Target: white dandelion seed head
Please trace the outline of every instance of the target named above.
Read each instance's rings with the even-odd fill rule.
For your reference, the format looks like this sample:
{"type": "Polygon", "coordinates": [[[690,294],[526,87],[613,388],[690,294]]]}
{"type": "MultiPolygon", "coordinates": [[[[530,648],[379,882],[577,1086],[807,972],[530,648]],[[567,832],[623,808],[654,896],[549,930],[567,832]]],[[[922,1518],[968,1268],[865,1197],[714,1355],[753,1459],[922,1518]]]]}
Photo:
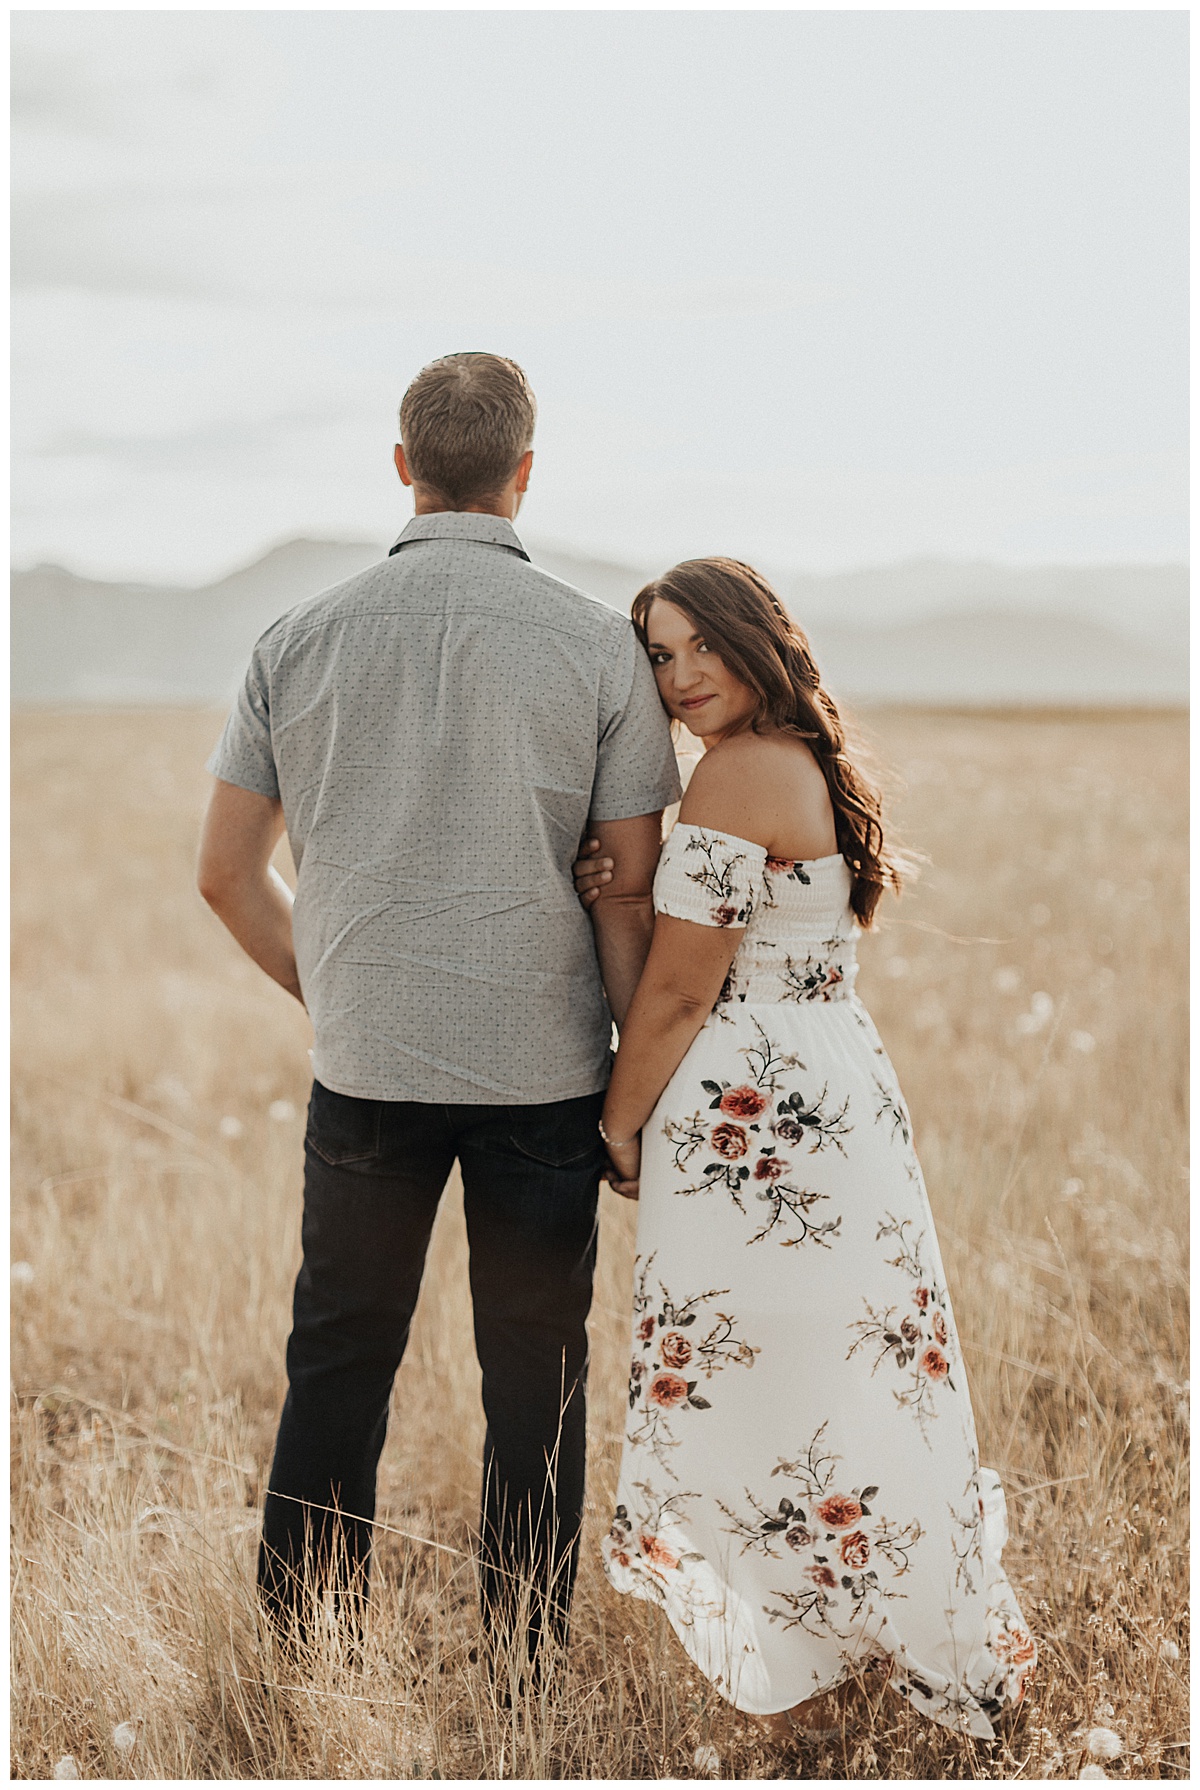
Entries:
{"type": "Polygon", "coordinates": [[[693,1765],[697,1775],[715,1777],[719,1775],[721,1766],[720,1757],[716,1747],[708,1742],[697,1747],[693,1755],[693,1765]]]}
{"type": "Polygon", "coordinates": [[[126,1721],[120,1723],[114,1728],[112,1736],[112,1743],[117,1750],[127,1754],[132,1752],[136,1746],[138,1738],[138,1723],[134,1721],[126,1721]]]}
{"type": "Polygon", "coordinates": [[[1073,1030],[1070,1035],[1069,1042],[1072,1048],[1083,1054],[1090,1054],[1095,1051],[1096,1043],[1095,1037],[1090,1033],[1084,1030],[1073,1030]]]}
{"type": "Polygon", "coordinates": [[[53,1767],[52,1775],[53,1779],[68,1780],[77,1780],[80,1776],[78,1765],[73,1755],[67,1754],[60,1758],[53,1767]]]}
{"type": "Polygon", "coordinates": [[[1163,1658],[1173,1663],[1178,1661],[1180,1657],[1180,1649],[1174,1641],[1164,1637],[1160,1642],[1158,1651],[1163,1658]]]}
{"type": "Polygon", "coordinates": [[[998,993],[1014,993],[1019,989],[1021,982],[1020,972],[1016,968],[1006,966],[997,969],[992,976],[993,986],[998,993]]]}
{"type": "Polygon", "coordinates": [[[278,1099],[271,1102],[268,1108],[268,1116],[272,1121],[283,1123],[293,1120],[296,1116],[296,1108],[291,1101],[284,1099],[278,1099]]]}
{"type": "Polygon", "coordinates": [[[35,1278],[35,1269],[30,1262],[22,1260],[12,1262],[10,1269],[10,1279],[12,1287],[23,1287],[31,1285],[35,1278]]]}
{"type": "Polygon", "coordinates": [[[238,1139],[244,1134],[244,1126],[241,1120],[232,1115],[221,1116],[218,1127],[219,1134],[224,1138],[231,1139],[238,1139]]]}
{"type": "Polygon", "coordinates": [[[1100,1726],[1090,1730],[1086,1738],[1086,1750],[1094,1759],[1118,1759],[1123,1751],[1123,1744],[1119,1735],[1110,1728],[1100,1726]]]}
{"type": "Polygon", "coordinates": [[[1083,1765],[1079,1773],[1079,1779],[1107,1779],[1108,1775],[1099,1764],[1090,1763],[1083,1765]]]}

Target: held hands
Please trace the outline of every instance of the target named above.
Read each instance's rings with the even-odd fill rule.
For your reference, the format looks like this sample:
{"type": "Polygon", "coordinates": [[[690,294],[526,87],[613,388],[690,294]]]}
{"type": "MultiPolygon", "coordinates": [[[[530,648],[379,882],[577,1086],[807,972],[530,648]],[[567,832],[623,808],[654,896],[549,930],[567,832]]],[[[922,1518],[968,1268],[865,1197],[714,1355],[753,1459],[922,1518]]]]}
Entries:
{"type": "Polygon", "coordinates": [[[639,1196],[639,1186],[641,1143],[640,1134],[627,1142],[607,1146],[609,1165],[605,1172],[604,1177],[616,1193],[624,1198],[636,1201],[639,1196]]]}
{"type": "Polygon", "coordinates": [[[598,897],[603,886],[612,880],[613,859],[599,856],[600,842],[595,839],[586,839],[580,844],[578,857],[572,867],[576,892],[585,908],[590,908],[598,897]]]}

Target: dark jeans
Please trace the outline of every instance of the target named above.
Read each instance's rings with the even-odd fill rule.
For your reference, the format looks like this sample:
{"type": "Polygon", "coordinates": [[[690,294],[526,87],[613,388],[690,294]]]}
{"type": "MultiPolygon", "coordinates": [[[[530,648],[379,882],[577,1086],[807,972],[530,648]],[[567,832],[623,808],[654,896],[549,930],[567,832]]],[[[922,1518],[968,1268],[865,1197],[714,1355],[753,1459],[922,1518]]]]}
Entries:
{"type": "Polygon", "coordinates": [[[288,1384],[267,1496],[258,1573],[262,1603],[281,1629],[304,1618],[304,1587],[331,1579],[353,1613],[367,1593],[377,1466],[385,1437],[391,1388],[406,1346],[438,1202],[456,1157],[462,1169],[476,1340],[486,1424],[480,1546],[484,1619],[495,1640],[508,1634],[521,1581],[533,1586],[529,1644],[535,1648],[544,1612],[559,1638],[564,1638],[583,1508],[587,1318],[592,1294],[601,1149],[597,1126],[603,1094],[530,1106],[436,1105],[356,1099],[313,1084],[307,1131],[302,1264],[294,1294],[294,1324],[287,1348],[288,1384]]]}

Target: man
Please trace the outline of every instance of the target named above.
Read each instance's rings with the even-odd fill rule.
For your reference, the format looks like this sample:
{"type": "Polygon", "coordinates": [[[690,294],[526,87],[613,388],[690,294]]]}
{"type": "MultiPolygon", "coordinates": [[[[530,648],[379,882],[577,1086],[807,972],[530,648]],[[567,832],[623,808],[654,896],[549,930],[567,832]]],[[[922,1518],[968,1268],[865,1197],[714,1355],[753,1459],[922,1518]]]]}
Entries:
{"type": "Polygon", "coordinates": [[[543,1612],[564,1636],[583,1505],[587,1339],[602,1151],[597,1127],[608,1071],[612,1013],[620,1024],[648,950],[662,809],[680,795],[667,721],[629,620],[532,566],[512,525],[530,478],[535,404],[522,370],[490,353],[448,355],[420,372],[402,400],[396,470],[415,495],[415,515],[384,562],[289,612],[258,641],[242,691],[209,767],[217,775],[200,847],[199,889],[253,960],[307,1007],[315,1030],[314,1079],[306,1136],[302,1265],[296,1285],[286,1393],[266,1503],[258,1576],[263,1603],[281,1630],[304,1632],[306,1588],[333,1578],[357,1602],[366,1594],[377,1465],[440,1195],[456,1157],[462,1169],[476,1338],[487,1423],[480,1547],[484,1617],[494,1640],[511,1633],[519,1586],[533,1586],[528,1645],[535,1649],[543,1612]],[[574,895],[570,865],[586,828],[618,870],[588,918],[574,895]],[[269,860],[285,826],[298,873],[295,906],[269,860]]]}

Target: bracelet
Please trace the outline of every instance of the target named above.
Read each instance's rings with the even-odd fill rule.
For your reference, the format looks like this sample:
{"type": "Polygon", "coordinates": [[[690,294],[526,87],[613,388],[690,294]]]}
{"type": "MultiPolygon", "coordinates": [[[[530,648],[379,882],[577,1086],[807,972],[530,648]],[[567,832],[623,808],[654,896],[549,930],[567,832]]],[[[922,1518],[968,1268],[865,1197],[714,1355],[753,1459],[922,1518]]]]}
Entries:
{"type": "Polygon", "coordinates": [[[635,1141],[638,1134],[623,1142],[618,1142],[610,1138],[605,1128],[602,1119],[598,1123],[599,1133],[605,1145],[611,1149],[626,1147],[635,1141]]]}

